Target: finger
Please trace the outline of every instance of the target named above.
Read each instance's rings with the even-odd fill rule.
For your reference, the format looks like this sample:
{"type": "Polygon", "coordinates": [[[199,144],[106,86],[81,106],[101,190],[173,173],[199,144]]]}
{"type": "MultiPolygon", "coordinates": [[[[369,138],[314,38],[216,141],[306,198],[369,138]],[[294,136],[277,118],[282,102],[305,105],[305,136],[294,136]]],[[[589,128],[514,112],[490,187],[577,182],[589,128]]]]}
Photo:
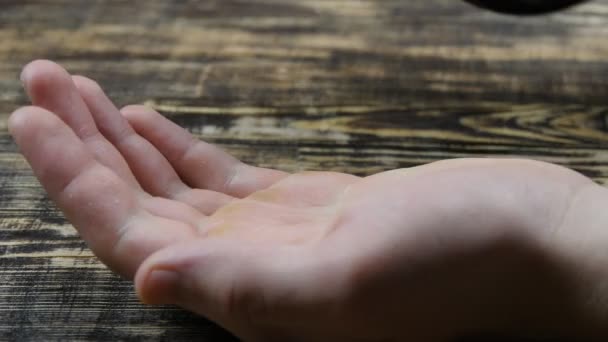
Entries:
{"type": "Polygon", "coordinates": [[[139,189],[139,185],[119,152],[100,134],[86,105],[81,98],[67,71],[53,62],[42,60],[38,60],[27,65],[20,76],[25,89],[34,105],[44,108],[60,117],[75,133],[85,144],[87,148],[99,162],[113,170],[130,185],[139,189]]]}
{"type": "Polygon", "coordinates": [[[83,76],[73,76],[73,80],[82,98],[88,107],[100,132],[117,148],[124,157],[139,182],[146,191],[155,196],[165,197],[181,201],[193,207],[206,214],[211,213],[233,199],[223,194],[218,194],[211,191],[197,191],[184,184],[169,162],[150,142],[140,136],[131,126],[96,82],[83,76]]]}
{"type": "Polygon", "coordinates": [[[9,121],[9,129],[40,182],[53,200],[73,224],[90,247],[101,260],[117,272],[126,277],[132,277],[134,272],[145,257],[170,242],[191,234],[194,230],[189,226],[176,224],[168,234],[163,225],[163,221],[145,212],[139,204],[137,192],[111,170],[98,162],[69,127],[55,115],[39,107],[25,107],[12,114],[9,121]]]}
{"type": "Polygon", "coordinates": [[[137,132],[155,146],[173,166],[180,176],[184,180],[193,187],[221,192],[232,196],[241,198],[259,190],[264,189],[287,176],[287,173],[279,171],[254,167],[244,164],[215,146],[198,140],[185,130],[152,109],[142,106],[130,106],[123,109],[122,112],[137,132]]]}
{"type": "Polygon", "coordinates": [[[92,80],[81,76],[73,76],[73,81],[80,95],[88,107],[99,130],[119,151],[124,157],[143,188],[152,195],[171,198],[178,193],[184,191],[188,188],[181,180],[167,161],[151,144],[136,133],[131,126],[105,94],[99,85],[92,80]]]}

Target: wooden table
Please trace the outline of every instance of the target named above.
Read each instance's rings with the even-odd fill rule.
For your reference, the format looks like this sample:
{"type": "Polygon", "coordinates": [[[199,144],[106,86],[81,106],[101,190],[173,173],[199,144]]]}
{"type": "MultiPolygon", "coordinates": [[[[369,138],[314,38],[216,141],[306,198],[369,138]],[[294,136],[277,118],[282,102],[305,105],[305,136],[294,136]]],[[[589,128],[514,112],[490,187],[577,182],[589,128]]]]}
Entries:
{"type": "Polygon", "coordinates": [[[63,216],[50,203],[7,133],[5,120],[10,112],[27,101],[16,78],[23,64],[39,57],[59,61],[72,72],[97,78],[119,105],[142,102],[151,105],[204,139],[219,144],[249,163],[291,171],[308,169],[343,171],[363,175],[455,157],[524,156],[569,166],[601,182],[608,181],[608,1],[597,0],[567,12],[540,18],[517,19],[483,12],[453,0],[217,0],[152,1],[0,0],[0,340],[189,340],[228,341],[230,336],[205,320],[172,307],[145,307],[138,303],[131,284],[111,274],[93,256],[63,216]]]}

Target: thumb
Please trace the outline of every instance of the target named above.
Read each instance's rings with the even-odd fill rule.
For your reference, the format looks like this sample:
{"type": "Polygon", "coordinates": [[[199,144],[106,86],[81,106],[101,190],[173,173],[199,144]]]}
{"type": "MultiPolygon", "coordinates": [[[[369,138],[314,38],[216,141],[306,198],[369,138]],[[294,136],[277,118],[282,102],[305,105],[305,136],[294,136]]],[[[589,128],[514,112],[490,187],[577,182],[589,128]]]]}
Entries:
{"type": "Polygon", "coordinates": [[[270,324],[274,326],[283,321],[294,319],[293,315],[298,312],[299,302],[310,295],[302,285],[311,274],[307,271],[306,260],[300,249],[285,247],[249,245],[243,242],[207,239],[170,246],[153,254],[140,266],[135,278],[136,289],[142,302],[149,304],[174,304],[204,316],[212,320],[242,337],[253,336],[250,332],[263,330],[266,325],[270,324]]]}

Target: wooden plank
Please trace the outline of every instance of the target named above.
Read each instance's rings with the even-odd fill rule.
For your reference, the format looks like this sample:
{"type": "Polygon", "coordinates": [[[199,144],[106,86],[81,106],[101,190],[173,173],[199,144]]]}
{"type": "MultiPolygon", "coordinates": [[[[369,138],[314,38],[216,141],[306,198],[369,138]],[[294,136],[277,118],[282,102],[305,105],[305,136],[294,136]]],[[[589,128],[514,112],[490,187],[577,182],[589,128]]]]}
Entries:
{"type": "Polygon", "coordinates": [[[172,307],[143,307],[136,299],[131,285],[111,274],[92,255],[60,213],[51,205],[8,135],[5,122],[9,112],[27,102],[18,82],[19,69],[28,61],[42,57],[57,60],[74,72],[97,78],[117,104],[148,103],[205,140],[217,143],[248,163],[287,170],[334,170],[362,175],[454,157],[523,156],[553,162],[576,169],[602,183],[608,182],[608,138],[606,124],[608,81],[608,0],[596,0],[568,11],[544,17],[520,19],[488,13],[454,0],[208,0],[204,1],[44,0],[0,0],[0,288],[0,340],[229,340],[229,335],[205,320],[172,307]]]}

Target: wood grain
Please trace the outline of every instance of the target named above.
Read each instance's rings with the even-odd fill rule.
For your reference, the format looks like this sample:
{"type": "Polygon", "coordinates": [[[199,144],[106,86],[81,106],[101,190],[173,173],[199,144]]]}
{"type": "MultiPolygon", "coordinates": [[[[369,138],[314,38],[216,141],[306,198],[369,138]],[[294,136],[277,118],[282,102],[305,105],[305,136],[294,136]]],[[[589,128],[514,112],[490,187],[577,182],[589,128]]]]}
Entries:
{"type": "Polygon", "coordinates": [[[0,287],[0,340],[230,340],[230,336],[206,321],[172,307],[145,307],[137,303],[131,284],[112,275],[92,255],[60,213],[50,203],[8,135],[5,122],[10,112],[27,101],[18,82],[19,69],[31,59],[46,58],[61,62],[72,72],[97,78],[117,104],[147,103],[204,139],[219,144],[249,163],[286,170],[335,170],[363,175],[455,157],[524,156],[569,166],[601,182],[608,182],[608,100],[608,0],[596,0],[568,11],[544,17],[522,19],[485,12],[454,0],[255,0],[159,1],[0,0],[0,287]]]}

